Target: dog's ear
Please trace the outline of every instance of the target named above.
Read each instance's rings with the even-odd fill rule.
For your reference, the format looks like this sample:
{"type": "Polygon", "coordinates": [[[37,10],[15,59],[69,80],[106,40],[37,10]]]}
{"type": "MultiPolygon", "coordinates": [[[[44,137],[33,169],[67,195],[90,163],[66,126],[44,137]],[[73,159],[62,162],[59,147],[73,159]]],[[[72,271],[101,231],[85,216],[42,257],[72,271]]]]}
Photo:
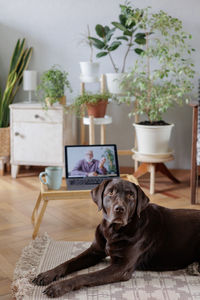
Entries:
{"type": "Polygon", "coordinates": [[[99,211],[102,209],[103,203],[103,194],[105,189],[109,182],[113,181],[111,180],[104,180],[103,182],[93,189],[91,190],[91,194],[93,201],[97,204],[99,211]]]}
{"type": "Polygon", "coordinates": [[[146,207],[147,207],[150,200],[149,199],[140,187],[139,185],[135,186],[137,187],[137,214],[139,218],[141,213],[146,207]]]}

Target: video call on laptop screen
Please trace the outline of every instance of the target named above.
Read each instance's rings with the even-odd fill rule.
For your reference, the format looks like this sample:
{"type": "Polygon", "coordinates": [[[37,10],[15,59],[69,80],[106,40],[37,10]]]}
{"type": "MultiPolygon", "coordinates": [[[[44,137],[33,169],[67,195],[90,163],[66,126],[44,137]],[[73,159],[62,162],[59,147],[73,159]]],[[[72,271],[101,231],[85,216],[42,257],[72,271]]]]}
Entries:
{"type": "Polygon", "coordinates": [[[117,156],[117,152],[116,145],[92,145],[88,146],[65,146],[66,171],[66,178],[83,177],[88,177],[88,176],[92,177],[96,176],[111,177],[119,176],[119,172],[117,156]]]}

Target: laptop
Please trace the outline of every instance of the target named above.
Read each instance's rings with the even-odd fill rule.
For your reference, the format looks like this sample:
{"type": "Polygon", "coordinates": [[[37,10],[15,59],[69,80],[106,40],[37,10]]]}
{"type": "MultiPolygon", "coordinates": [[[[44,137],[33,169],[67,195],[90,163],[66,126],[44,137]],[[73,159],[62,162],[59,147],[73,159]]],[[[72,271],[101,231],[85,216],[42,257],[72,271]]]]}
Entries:
{"type": "Polygon", "coordinates": [[[117,149],[116,145],[112,144],[104,145],[75,145],[65,146],[65,158],[66,176],[67,186],[68,190],[88,190],[92,189],[102,182],[105,178],[106,179],[120,178],[118,162],[117,149]]]}

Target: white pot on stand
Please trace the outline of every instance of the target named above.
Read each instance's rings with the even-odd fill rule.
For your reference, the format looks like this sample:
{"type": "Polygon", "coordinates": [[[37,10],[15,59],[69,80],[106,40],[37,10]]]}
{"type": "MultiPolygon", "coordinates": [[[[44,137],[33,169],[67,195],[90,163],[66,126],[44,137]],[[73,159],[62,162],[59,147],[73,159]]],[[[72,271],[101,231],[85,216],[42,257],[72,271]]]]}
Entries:
{"type": "Polygon", "coordinates": [[[122,80],[125,73],[108,73],[106,74],[106,78],[107,88],[108,90],[111,94],[122,95],[124,94],[124,91],[120,88],[120,84],[122,80]]]}
{"type": "Polygon", "coordinates": [[[149,125],[133,124],[134,128],[135,128],[137,144],[137,151],[142,154],[152,155],[165,154],[171,154],[170,151],[169,146],[169,142],[171,135],[171,131],[174,125],[175,124],[163,125],[159,125],[153,126],[149,125]]]}
{"type": "Polygon", "coordinates": [[[94,82],[99,81],[99,63],[87,62],[80,62],[81,75],[80,78],[82,82],[94,82]]]}

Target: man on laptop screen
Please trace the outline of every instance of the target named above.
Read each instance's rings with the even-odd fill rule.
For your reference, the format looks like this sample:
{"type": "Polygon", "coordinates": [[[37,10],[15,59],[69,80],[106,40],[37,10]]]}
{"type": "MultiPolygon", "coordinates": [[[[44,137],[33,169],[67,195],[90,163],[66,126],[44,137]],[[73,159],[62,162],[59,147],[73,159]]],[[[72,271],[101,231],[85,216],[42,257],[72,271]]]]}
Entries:
{"type": "Polygon", "coordinates": [[[68,189],[72,190],[85,189],[91,189],[93,188],[104,180],[108,178],[119,177],[119,172],[117,154],[116,145],[91,145],[89,146],[65,146],[66,175],[67,181],[68,189]]]}

